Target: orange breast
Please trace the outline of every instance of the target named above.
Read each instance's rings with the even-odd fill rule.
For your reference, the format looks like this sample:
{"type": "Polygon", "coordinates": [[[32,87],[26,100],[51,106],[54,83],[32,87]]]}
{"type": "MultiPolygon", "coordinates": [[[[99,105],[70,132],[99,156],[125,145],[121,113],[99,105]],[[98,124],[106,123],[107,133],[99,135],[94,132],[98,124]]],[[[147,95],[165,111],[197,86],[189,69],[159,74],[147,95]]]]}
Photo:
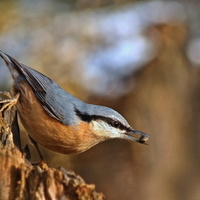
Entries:
{"type": "Polygon", "coordinates": [[[45,111],[36,98],[32,89],[27,82],[22,82],[17,84],[18,86],[17,90],[21,93],[17,107],[22,123],[25,128],[30,136],[40,144],[49,149],[57,152],[66,154],[69,153],[77,153],[82,152],[88,149],[96,144],[101,141],[92,131],[91,125],[86,122],[80,122],[74,126],[67,126],[63,124],[59,121],[48,115],[49,114],[45,111]]]}

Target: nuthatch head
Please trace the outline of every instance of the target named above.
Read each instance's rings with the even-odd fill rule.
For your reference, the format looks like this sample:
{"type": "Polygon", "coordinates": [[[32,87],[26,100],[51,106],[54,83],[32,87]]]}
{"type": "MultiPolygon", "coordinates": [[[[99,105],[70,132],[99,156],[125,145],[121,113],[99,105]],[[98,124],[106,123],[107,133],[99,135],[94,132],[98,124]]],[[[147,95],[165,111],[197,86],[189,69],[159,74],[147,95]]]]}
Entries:
{"type": "Polygon", "coordinates": [[[131,128],[127,121],[116,111],[108,107],[89,104],[85,103],[62,89],[54,82],[49,78],[39,72],[20,63],[10,56],[0,51],[0,55],[4,60],[10,71],[14,80],[13,89],[14,94],[20,93],[20,96],[17,105],[18,112],[23,125],[31,137],[37,142],[48,149],[65,154],[70,153],[78,153],[83,152],[102,141],[114,138],[118,138],[136,141],[140,143],[144,143],[149,139],[149,135],[131,128]]]}

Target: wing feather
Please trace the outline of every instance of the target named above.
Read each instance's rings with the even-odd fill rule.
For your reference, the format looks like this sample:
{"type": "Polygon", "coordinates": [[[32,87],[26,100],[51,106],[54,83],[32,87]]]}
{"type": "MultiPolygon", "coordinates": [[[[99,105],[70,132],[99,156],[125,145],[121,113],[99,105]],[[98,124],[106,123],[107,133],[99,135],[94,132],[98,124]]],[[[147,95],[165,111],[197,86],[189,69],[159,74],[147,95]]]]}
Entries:
{"type": "Polygon", "coordinates": [[[26,79],[33,89],[35,95],[40,102],[42,106],[51,116],[60,121],[62,121],[63,117],[63,114],[59,113],[54,111],[53,107],[46,101],[46,93],[49,87],[53,81],[44,75],[39,72],[20,63],[10,56],[6,54],[6,56],[7,56],[18,71],[21,75],[22,73],[26,79]]]}

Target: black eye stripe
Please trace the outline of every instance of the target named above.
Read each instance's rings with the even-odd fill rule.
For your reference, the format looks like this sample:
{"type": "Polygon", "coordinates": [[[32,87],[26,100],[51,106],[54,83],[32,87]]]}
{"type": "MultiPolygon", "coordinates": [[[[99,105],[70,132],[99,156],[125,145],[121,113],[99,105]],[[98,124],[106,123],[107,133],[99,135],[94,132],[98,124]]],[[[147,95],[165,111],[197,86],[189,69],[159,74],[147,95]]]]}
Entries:
{"type": "Polygon", "coordinates": [[[93,120],[92,116],[91,115],[87,115],[83,113],[82,114],[79,110],[75,109],[75,112],[80,119],[86,122],[89,122],[93,120]]]}
{"type": "Polygon", "coordinates": [[[80,119],[86,122],[91,122],[93,120],[100,120],[104,121],[112,126],[121,130],[127,130],[127,131],[130,129],[117,120],[113,120],[112,118],[104,117],[105,116],[92,115],[88,115],[84,113],[82,113],[78,110],[75,110],[75,111],[78,117],[79,115],[80,119]]]}

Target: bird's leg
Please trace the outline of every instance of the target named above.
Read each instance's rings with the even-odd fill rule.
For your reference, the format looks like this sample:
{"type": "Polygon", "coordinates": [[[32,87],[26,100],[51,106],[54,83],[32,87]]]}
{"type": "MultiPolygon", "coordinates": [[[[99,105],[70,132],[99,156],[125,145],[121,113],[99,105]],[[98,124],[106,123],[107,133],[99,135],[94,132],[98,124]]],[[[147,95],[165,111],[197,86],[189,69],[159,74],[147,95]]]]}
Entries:
{"type": "Polygon", "coordinates": [[[38,144],[29,134],[29,138],[32,144],[33,144],[37,151],[39,156],[40,160],[44,160],[44,157],[40,149],[39,148],[38,144]]]}
{"type": "Polygon", "coordinates": [[[40,160],[39,162],[33,162],[30,164],[35,165],[39,165],[43,170],[47,170],[48,168],[47,164],[46,163],[43,155],[39,147],[37,142],[29,135],[29,138],[31,142],[34,146],[36,149],[39,156],[40,160]]]}
{"type": "Polygon", "coordinates": [[[0,90],[0,94],[2,94],[7,97],[10,99],[8,99],[0,100],[0,104],[1,103],[5,104],[0,108],[0,112],[1,112],[7,108],[7,110],[11,109],[14,105],[16,105],[18,100],[20,96],[20,94],[18,93],[12,98],[9,92],[1,92],[0,90]]]}

